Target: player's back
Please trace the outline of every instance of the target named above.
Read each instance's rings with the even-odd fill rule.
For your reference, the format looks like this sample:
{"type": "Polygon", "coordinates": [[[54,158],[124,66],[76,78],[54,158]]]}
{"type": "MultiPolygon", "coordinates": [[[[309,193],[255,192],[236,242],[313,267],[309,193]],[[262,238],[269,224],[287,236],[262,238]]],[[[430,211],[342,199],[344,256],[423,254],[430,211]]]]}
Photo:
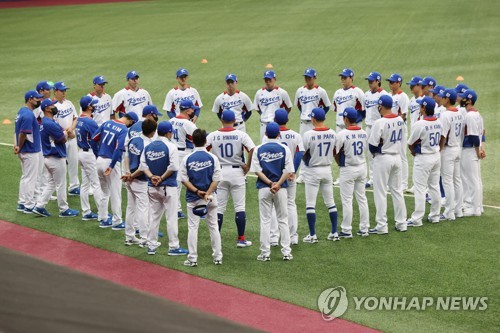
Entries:
{"type": "Polygon", "coordinates": [[[464,126],[464,118],[462,114],[455,108],[450,108],[443,113],[440,119],[442,123],[443,127],[443,135],[446,136],[446,146],[453,147],[457,147],[461,146],[463,140],[464,126]]]}
{"type": "Polygon", "coordinates": [[[410,137],[409,142],[415,142],[414,151],[420,154],[429,154],[438,153],[440,149],[439,143],[442,131],[442,125],[438,118],[434,116],[430,117],[425,117],[417,122],[412,130],[410,137]]]}
{"type": "Polygon", "coordinates": [[[244,149],[250,150],[254,148],[255,146],[248,134],[242,131],[232,128],[223,128],[209,134],[207,137],[207,145],[212,153],[218,157],[221,165],[229,165],[238,166],[244,163],[244,149]]]}
{"type": "MultiPolygon", "coordinates": [[[[298,151],[304,151],[303,142],[302,138],[300,134],[284,126],[280,126],[280,135],[279,142],[283,144],[289,148],[293,158],[298,151]]],[[[264,136],[263,143],[265,143],[269,140],[267,136],[264,136]]]]}
{"type": "Polygon", "coordinates": [[[180,115],[171,119],[170,122],[173,128],[173,135],[172,140],[176,145],[181,152],[187,149],[192,149],[194,146],[192,142],[192,135],[194,131],[197,128],[195,124],[191,122],[188,118],[182,115],[180,115]]]}
{"type": "Polygon", "coordinates": [[[125,139],[127,135],[127,126],[119,121],[117,120],[109,120],[102,125],[93,136],[98,137],[100,142],[98,154],[99,156],[109,158],[113,158],[113,154],[116,149],[124,150],[125,139]]]}
{"type": "Polygon", "coordinates": [[[91,118],[87,116],[80,116],[77,120],[76,128],[75,129],[78,147],[82,149],[90,149],[90,148],[94,149],[94,141],[90,139],[94,133],[98,128],[97,123],[91,118]]]}
{"type": "Polygon", "coordinates": [[[308,167],[327,166],[332,164],[334,157],[333,151],[335,146],[336,134],[334,130],[326,127],[324,128],[316,128],[305,133],[303,138],[305,151],[306,151],[306,164],[308,167]]]}
{"type": "Polygon", "coordinates": [[[394,114],[387,115],[376,121],[372,130],[369,141],[370,145],[379,146],[381,154],[400,154],[402,145],[403,136],[406,136],[406,127],[405,123],[401,117],[394,114]]]}
{"type": "Polygon", "coordinates": [[[336,152],[340,154],[340,166],[355,166],[363,164],[366,164],[366,159],[364,154],[367,149],[367,134],[361,127],[357,126],[351,126],[342,130],[338,133],[336,138],[337,142],[336,146],[340,148],[338,152],[336,152]]]}

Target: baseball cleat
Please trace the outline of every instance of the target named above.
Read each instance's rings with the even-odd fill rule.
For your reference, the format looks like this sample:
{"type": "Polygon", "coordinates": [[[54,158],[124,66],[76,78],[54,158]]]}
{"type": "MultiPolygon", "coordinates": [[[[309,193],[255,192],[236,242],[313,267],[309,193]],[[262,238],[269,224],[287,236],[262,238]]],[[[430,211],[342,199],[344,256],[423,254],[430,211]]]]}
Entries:
{"type": "MultiPolygon", "coordinates": [[[[139,247],[144,248],[148,247],[147,240],[142,240],[141,238],[139,245],[139,247]]],[[[161,242],[156,242],[155,244],[156,248],[160,247],[161,246],[161,242]]]]}
{"type": "Polygon", "coordinates": [[[112,226],[112,230],[118,231],[126,229],[125,228],[125,222],[123,222],[113,225],[112,226]]]}
{"type": "Polygon", "coordinates": [[[192,261],[188,260],[185,260],[183,264],[184,266],[195,267],[197,266],[197,262],[192,261]]]}
{"type": "Polygon", "coordinates": [[[293,259],[293,255],[291,254],[287,255],[284,255],[283,258],[284,261],[289,261],[293,259]]]}
{"type": "Polygon", "coordinates": [[[25,212],[23,211],[27,208],[22,204],[18,204],[16,210],[19,212],[25,212]]]}
{"type": "Polygon", "coordinates": [[[352,234],[353,233],[348,233],[340,232],[339,234],[338,232],[338,237],[340,238],[344,238],[348,239],[353,237],[352,234]]]}
{"type": "Polygon", "coordinates": [[[371,188],[373,186],[372,183],[368,182],[365,183],[365,188],[371,188]]]}
{"type": "Polygon", "coordinates": [[[338,179],[340,178],[336,179],[333,183],[334,186],[338,186],[340,183],[340,179],[338,179]]]}
{"type": "Polygon", "coordinates": [[[52,215],[44,208],[40,208],[36,207],[33,209],[33,213],[40,216],[44,217],[48,217],[52,215]]]}
{"type": "Polygon", "coordinates": [[[440,221],[440,219],[439,218],[435,219],[431,219],[428,215],[427,220],[427,222],[435,224],[435,223],[439,223],[440,221]]]}
{"type": "Polygon", "coordinates": [[[312,235],[314,236],[308,235],[304,238],[303,237],[303,242],[306,243],[318,243],[318,240],[317,235],[312,235]]]}
{"type": "Polygon", "coordinates": [[[33,214],[33,209],[35,208],[28,208],[26,207],[23,212],[25,214],[33,214]]]}
{"type": "Polygon", "coordinates": [[[186,217],[186,216],[182,211],[178,211],[178,219],[185,219],[186,217]]]}
{"type": "Polygon", "coordinates": [[[407,193],[414,193],[414,187],[413,186],[410,188],[408,188],[404,191],[407,193]]]}
{"type": "Polygon", "coordinates": [[[364,231],[358,230],[356,234],[359,236],[365,237],[369,237],[369,235],[368,231],[364,231]]]}
{"type": "Polygon", "coordinates": [[[410,218],[410,219],[407,220],[407,226],[410,227],[421,227],[422,225],[422,223],[417,223],[410,218]]]}
{"type": "Polygon", "coordinates": [[[96,213],[90,212],[90,213],[83,216],[82,215],[82,220],[85,221],[94,220],[98,219],[98,215],[96,213]]]}
{"type": "Polygon", "coordinates": [[[396,226],[394,227],[395,231],[401,232],[405,232],[408,230],[406,229],[399,228],[396,226]]]}
{"type": "Polygon", "coordinates": [[[222,265],[222,260],[221,259],[219,260],[213,260],[214,264],[217,265],[222,265]]]}
{"type": "Polygon", "coordinates": [[[111,218],[107,219],[109,220],[103,220],[99,221],[99,227],[102,228],[108,228],[112,227],[113,223],[111,218]]]}
{"type": "Polygon", "coordinates": [[[137,245],[141,243],[140,239],[138,239],[134,237],[133,239],[126,239],[125,244],[125,246],[128,246],[137,245]]]}
{"type": "Polygon", "coordinates": [[[181,247],[180,247],[176,249],[169,249],[168,251],[168,255],[171,256],[176,256],[187,255],[189,251],[181,247]]]}
{"type": "Polygon", "coordinates": [[[68,208],[68,209],[63,212],[59,214],[59,217],[74,217],[79,215],[79,211],[68,208]]]}
{"type": "Polygon", "coordinates": [[[369,229],[368,233],[371,234],[383,235],[387,235],[388,234],[387,230],[386,232],[380,231],[376,228],[371,228],[373,229],[369,229]]]}
{"type": "Polygon", "coordinates": [[[49,200],[52,201],[56,201],[57,199],[57,197],[53,195],[51,195],[49,200]]]}
{"type": "Polygon", "coordinates": [[[155,255],[156,253],[156,248],[154,248],[148,247],[147,250],[147,254],[150,255],[155,255]]]}
{"type": "Polygon", "coordinates": [[[69,190],[68,194],[71,196],[79,196],[80,194],[80,188],[75,188],[71,190],[69,190]]]}
{"type": "Polygon", "coordinates": [[[252,242],[247,240],[238,240],[237,243],[237,247],[240,248],[248,247],[252,245],[252,242]]]}
{"type": "Polygon", "coordinates": [[[278,246],[278,242],[271,242],[270,245],[272,247],[277,247],[278,246]]]}
{"type": "Polygon", "coordinates": [[[272,260],[270,258],[270,256],[260,254],[260,255],[257,256],[257,260],[260,261],[268,261],[272,260]]]}
{"type": "Polygon", "coordinates": [[[298,237],[299,236],[293,236],[292,238],[291,236],[290,244],[293,245],[298,245],[299,242],[298,237]]]}
{"type": "Polygon", "coordinates": [[[455,217],[451,218],[446,217],[444,214],[441,214],[440,217],[440,221],[455,221],[455,217]]]}
{"type": "MultiPolygon", "coordinates": [[[[327,235],[327,240],[334,241],[338,241],[340,240],[339,235],[336,231],[335,233],[329,233],[328,237],[327,235]]],[[[352,234],[351,237],[352,239],[352,234]]]]}

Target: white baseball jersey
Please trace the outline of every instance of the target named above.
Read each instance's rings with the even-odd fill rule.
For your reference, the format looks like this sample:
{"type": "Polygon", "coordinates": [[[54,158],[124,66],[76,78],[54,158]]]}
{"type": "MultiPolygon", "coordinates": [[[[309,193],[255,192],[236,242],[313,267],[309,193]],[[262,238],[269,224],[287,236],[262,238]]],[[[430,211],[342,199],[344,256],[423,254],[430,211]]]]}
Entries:
{"type": "Polygon", "coordinates": [[[117,92],[113,97],[112,102],[112,107],[114,112],[123,112],[121,113],[133,112],[137,114],[139,120],[143,120],[142,113],[143,108],[147,105],[153,104],[149,93],[145,89],[139,88],[136,92],[128,87],[126,87],[117,92]]]}
{"type": "Polygon", "coordinates": [[[207,150],[211,150],[212,153],[218,157],[221,165],[241,166],[244,162],[244,154],[243,149],[246,149],[247,152],[255,148],[255,145],[248,134],[234,128],[222,128],[207,135],[207,150]]]}
{"type": "Polygon", "coordinates": [[[392,113],[400,116],[404,114],[406,115],[408,111],[409,105],[409,98],[407,94],[402,91],[399,92],[391,96],[393,100],[392,113]]]}
{"type": "Polygon", "coordinates": [[[336,134],[334,130],[329,128],[314,128],[313,130],[307,131],[304,135],[303,139],[304,147],[306,154],[308,153],[310,158],[309,160],[308,167],[326,166],[331,165],[334,159],[334,151],[336,139],[336,134]]]}
{"type": "Polygon", "coordinates": [[[342,126],[344,125],[343,116],[343,111],[348,107],[352,107],[361,112],[364,108],[364,101],[365,95],[360,88],[355,86],[352,86],[346,89],[342,88],[337,90],[334,94],[332,100],[334,104],[335,112],[337,111],[336,124],[342,126]]]}
{"type": "Polygon", "coordinates": [[[195,106],[203,107],[200,96],[198,92],[194,87],[188,86],[187,88],[183,89],[179,87],[176,87],[172,89],[167,93],[163,107],[163,111],[164,110],[168,112],[174,112],[176,116],[179,115],[180,111],[179,106],[182,101],[187,100],[191,100],[195,106]]]}
{"type": "Polygon", "coordinates": [[[335,146],[335,150],[340,156],[340,166],[356,166],[366,164],[365,152],[368,148],[367,141],[367,134],[360,126],[350,126],[337,133],[335,146]]]}
{"type": "Polygon", "coordinates": [[[44,114],[42,110],[41,111],[41,106],[36,108],[33,111],[33,113],[36,119],[41,118],[45,117],[44,116],[44,114]]]}
{"type": "Polygon", "coordinates": [[[409,145],[415,145],[414,152],[422,154],[430,154],[439,153],[440,149],[439,143],[442,132],[442,125],[438,118],[433,116],[431,117],[423,117],[421,120],[417,121],[412,129],[408,142],[409,145]]]}
{"type": "Polygon", "coordinates": [[[462,114],[455,107],[451,107],[444,112],[443,112],[440,118],[443,127],[442,132],[442,136],[446,138],[446,146],[453,147],[460,147],[463,141],[464,125],[464,118],[462,114]]]}
{"type": "Polygon", "coordinates": [[[243,121],[243,113],[254,109],[253,105],[248,95],[241,91],[237,90],[233,95],[229,95],[227,91],[224,92],[217,96],[215,100],[213,105],[212,112],[217,113],[221,113],[225,110],[231,109],[235,114],[236,119],[235,122],[239,123],[243,121]]]}
{"type": "Polygon", "coordinates": [[[364,99],[364,108],[366,111],[366,115],[365,122],[367,126],[372,126],[376,120],[381,118],[380,114],[378,110],[378,101],[381,95],[389,95],[383,88],[379,88],[375,93],[370,90],[366,91],[364,99]]]}
{"type": "Polygon", "coordinates": [[[270,122],[274,121],[275,111],[279,108],[292,108],[292,103],[288,94],[285,90],[277,86],[269,92],[265,87],[264,87],[256,92],[254,100],[254,104],[255,108],[261,112],[261,122],[270,122]]]}
{"type": "Polygon", "coordinates": [[[464,135],[467,136],[471,135],[475,136],[479,136],[480,142],[484,131],[483,118],[475,108],[468,110],[464,120],[465,126],[464,131],[464,135]]]}
{"type": "Polygon", "coordinates": [[[77,117],[76,109],[72,102],[68,100],[63,100],[62,103],[58,102],[54,105],[58,110],[57,115],[53,119],[65,130],[71,127],[73,123],[73,119],[77,117]]]}
{"type": "Polygon", "coordinates": [[[373,126],[368,141],[369,145],[375,146],[379,146],[382,154],[400,154],[402,147],[403,138],[406,138],[406,126],[402,118],[394,114],[390,114],[383,117],[376,121],[373,126]]]}
{"type": "Polygon", "coordinates": [[[442,106],[438,106],[437,101],[436,103],[434,114],[434,116],[439,119],[440,118],[442,113],[446,111],[446,107],[442,106]]]}
{"type": "Polygon", "coordinates": [[[191,122],[188,118],[182,115],[180,115],[170,120],[173,128],[173,135],[172,140],[176,145],[178,149],[182,151],[188,149],[193,149],[194,147],[192,140],[192,134],[197,128],[195,124],[191,122]]]}
{"type": "MultiPolygon", "coordinates": [[[[89,96],[98,101],[98,103],[94,107],[93,118],[96,123],[100,126],[105,122],[109,120],[111,115],[113,115],[112,99],[109,94],[105,93],[99,98],[94,92],[90,92],[87,96],[89,96]]],[[[82,111],[80,107],[80,115],[82,111]]]]}
{"type": "Polygon", "coordinates": [[[423,95],[419,97],[412,96],[412,97],[409,102],[410,120],[410,124],[413,129],[413,127],[414,123],[419,120],[420,120],[421,116],[420,111],[420,104],[417,103],[417,100],[422,98],[425,96],[423,95]]]}
{"type": "Polygon", "coordinates": [[[322,87],[315,85],[312,89],[308,89],[307,86],[300,87],[296,92],[294,100],[294,105],[297,106],[301,113],[300,120],[311,120],[311,113],[314,108],[319,107],[323,108],[330,107],[331,103],[326,91],[322,87]]]}
{"type": "MultiPolygon", "coordinates": [[[[292,159],[295,157],[296,153],[301,151],[303,152],[305,151],[302,138],[299,133],[287,128],[286,126],[280,126],[280,135],[279,142],[287,146],[290,150],[292,155],[292,159]]],[[[264,136],[262,143],[269,142],[270,139],[266,136],[264,136]]]]}

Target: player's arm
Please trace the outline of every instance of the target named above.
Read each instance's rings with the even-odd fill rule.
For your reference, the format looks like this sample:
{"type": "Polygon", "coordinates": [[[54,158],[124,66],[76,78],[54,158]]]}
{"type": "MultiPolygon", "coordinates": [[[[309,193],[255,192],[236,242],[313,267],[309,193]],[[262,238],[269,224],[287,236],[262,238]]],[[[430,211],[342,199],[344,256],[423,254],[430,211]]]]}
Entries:
{"type": "Polygon", "coordinates": [[[325,89],[324,89],[320,87],[319,91],[320,101],[324,104],[323,108],[326,114],[329,111],[331,106],[331,102],[325,89]]]}
{"type": "Polygon", "coordinates": [[[169,149],[169,164],[165,172],[160,177],[161,181],[163,181],[168,178],[172,176],[175,172],[179,170],[179,156],[178,151],[174,145],[172,145],[169,149]]]}
{"type": "Polygon", "coordinates": [[[251,100],[250,99],[245,93],[243,96],[244,107],[243,110],[245,111],[242,116],[243,116],[243,120],[246,121],[250,118],[252,114],[252,109],[253,111],[254,107],[251,100]]]}
{"type": "Polygon", "coordinates": [[[254,105],[256,110],[259,115],[262,115],[262,111],[258,102],[258,96],[260,89],[256,92],[254,99],[254,105]]]}
{"type": "Polygon", "coordinates": [[[301,111],[301,105],[299,101],[299,93],[301,88],[299,88],[296,92],[294,99],[294,101],[293,105],[297,106],[297,107],[300,113],[301,111]]]}
{"type": "Polygon", "coordinates": [[[124,100],[122,95],[121,91],[119,91],[113,96],[112,103],[113,112],[115,115],[116,118],[116,113],[118,113],[118,117],[121,117],[125,112],[124,100]]]}
{"type": "Polygon", "coordinates": [[[340,162],[342,150],[343,149],[343,145],[341,141],[339,140],[337,140],[335,145],[334,150],[333,152],[335,161],[338,166],[341,166],[340,162]]]}
{"type": "Polygon", "coordinates": [[[244,175],[246,175],[250,169],[253,156],[253,155],[255,148],[253,148],[249,150],[248,153],[247,163],[242,165],[243,171],[244,171],[244,175]]]}
{"type": "Polygon", "coordinates": [[[281,91],[282,105],[281,103],[280,107],[285,109],[288,113],[290,112],[293,105],[289,96],[289,95],[286,91],[282,89],[281,91]]]}
{"type": "Polygon", "coordinates": [[[218,96],[217,96],[214,102],[213,109],[212,107],[212,112],[216,113],[219,119],[221,118],[222,112],[223,111],[221,105],[220,99],[221,99],[222,94],[218,96]]]}
{"type": "Polygon", "coordinates": [[[104,175],[107,176],[111,173],[112,170],[123,154],[124,150],[124,144],[127,133],[126,131],[122,131],[118,136],[117,141],[117,146],[113,154],[111,163],[110,164],[106,170],[105,169],[104,175]]]}
{"type": "Polygon", "coordinates": [[[368,142],[368,146],[369,150],[372,154],[374,156],[378,153],[382,153],[382,148],[383,144],[382,133],[381,123],[378,121],[376,121],[373,126],[372,129],[368,142]]]}

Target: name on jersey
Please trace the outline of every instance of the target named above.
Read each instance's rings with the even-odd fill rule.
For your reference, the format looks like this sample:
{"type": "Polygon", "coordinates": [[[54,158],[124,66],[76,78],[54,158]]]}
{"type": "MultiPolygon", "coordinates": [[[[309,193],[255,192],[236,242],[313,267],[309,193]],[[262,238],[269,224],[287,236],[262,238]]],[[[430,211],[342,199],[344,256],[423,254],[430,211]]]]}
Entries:
{"type": "Polygon", "coordinates": [[[176,104],[176,105],[185,100],[189,100],[193,101],[195,100],[195,96],[193,95],[189,95],[191,96],[187,96],[179,97],[174,99],[174,104],[176,104]]]}
{"type": "Polygon", "coordinates": [[[233,101],[226,101],[221,104],[221,105],[223,109],[227,109],[238,106],[243,104],[242,100],[235,100],[233,101]]]}
{"type": "Polygon", "coordinates": [[[219,134],[216,138],[217,141],[227,140],[231,140],[235,141],[239,140],[239,136],[237,135],[222,135],[221,137],[219,134]]]}
{"type": "Polygon", "coordinates": [[[296,138],[295,134],[292,134],[289,133],[285,134],[284,138],[288,140],[288,139],[292,139],[292,140],[296,138]]]}
{"type": "Polygon", "coordinates": [[[280,96],[276,96],[274,97],[264,97],[259,99],[259,104],[263,106],[267,106],[273,104],[277,102],[279,103],[281,99],[280,96]]]}
{"type": "Polygon", "coordinates": [[[313,135],[311,138],[311,140],[315,141],[316,140],[331,140],[335,139],[335,135],[333,134],[319,134],[315,136],[313,135]]]}
{"type": "Polygon", "coordinates": [[[127,102],[130,104],[128,105],[136,106],[142,103],[146,102],[146,96],[143,96],[139,97],[131,97],[127,99],[127,102]]]}
{"type": "Polygon", "coordinates": [[[118,126],[116,126],[111,123],[105,123],[106,127],[106,128],[110,128],[115,131],[119,133],[122,131],[122,128],[118,126]]]}
{"type": "Polygon", "coordinates": [[[264,152],[259,155],[259,156],[262,161],[267,162],[271,162],[280,159],[284,158],[284,156],[283,152],[276,153],[264,152]]]}
{"type": "Polygon", "coordinates": [[[94,109],[94,113],[103,113],[101,112],[105,111],[111,107],[111,104],[108,100],[108,102],[101,104],[96,104],[94,109]]]}
{"type": "Polygon", "coordinates": [[[303,95],[299,97],[299,102],[300,100],[301,104],[306,104],[320,100],[319,99],[319,94],[314,94],[316,95],[303,95]]]}
{"type": "Polygon", "coordinates": [[[355,139],[367,139],[367,134],[361,133],[357,133],[359,134],[346,134],[345,137],[346,140],[355,139]]]}
{"type": "MultiPolygon", "coordinates": [[[[136,146],[134,145],[136,144],[130,144],[128,148],[129,152],[130,153],[137,156],[141,155],[142,152],[141,149],[136,146]]],[[[160,156],[159,158],[161,158],[160,156]]]]}
{"type": "Polygon", "coordinates": [[[211,167],[213,164],[211,160],[207,160],[209,161],[195,161],[188,163],[187,167],[188,165],[189,170],[198,171],[211,167]]]}
{"type": "Polygon", "coordinates": [[[339,96],[338,95],[335,99],[336,104],[338,104],[339,105],[354,99],[354,97],[351,93],[351,95],[339,96]]]}
{"type": "Polygon", "coordinates": [[[436,130],[437,129],[442,129],[441,124],[435,124],[431,125],[427,125],[424,127],[426,131],[436,130]]]}
{"type": "Polygon", "coordinates": [[[410,104],[410,113],[414,113],[415,112],[420,111],[420,105],[416,103],[417,104],[410,104]]]}
{"type": "Polygon", "coordinates": [[[160,159],[165,157],[166,155],[167,154],[163,151],[156,152],[154,151],[150,151],[146,152],[146,158],[150,161],[152,161],[160,159]]]}
{"type": "Polygon", "coordinates": [[[387,128],[390,128],[388,129],[395,127],[404,126],[404,122],[400,120],[399,121],[390,123],[387,123],[387,128]]]}
{"type": "Polygon", "coordinates": [[[73,111],[74,110],[70,107],[66,109],[59,109],[58,107],[57,118],[64,118],[71,114],[73,111]]]}

